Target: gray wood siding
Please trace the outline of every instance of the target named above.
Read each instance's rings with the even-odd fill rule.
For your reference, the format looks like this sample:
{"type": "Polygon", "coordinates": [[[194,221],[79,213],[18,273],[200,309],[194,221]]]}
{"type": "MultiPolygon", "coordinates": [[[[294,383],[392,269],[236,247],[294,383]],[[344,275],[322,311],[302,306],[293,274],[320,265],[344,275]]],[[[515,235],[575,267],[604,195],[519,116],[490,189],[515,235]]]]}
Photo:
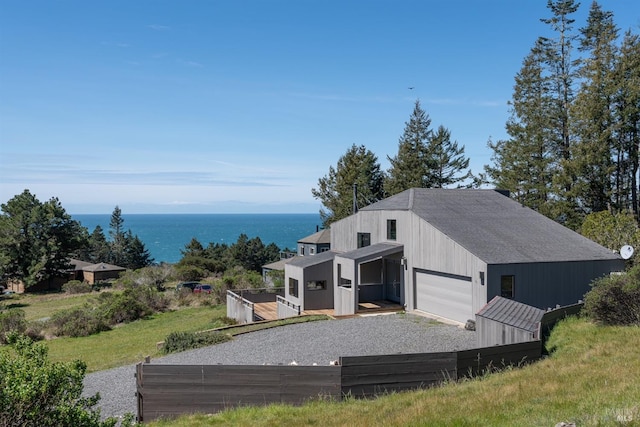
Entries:
{"type": "Polygon", "coordinates": [[[514,300],[542,309],[553,308],[557,305],[567,305],[577,303],[578,299],[583,299],[584,294],[590,290],[590,283],[595,279],[607,275],[612,271],[620,271],[624,262],[617,260],[608,261],[586,261],[547,263],[492,265],[488,268],[487,296],[489,300],[500,293],[500,278],[504,275],[511,275],[515,276],[514,295],[514,300]]]}
{"type": "Polygon", "coordinates": [[[505,324],[494,320],[478,316],[476,319],[477,342],[479,347],[488,347],[496,345],[500,345],[520,343],[532,341],[539,339],[536,333],[511,326],[505,324]]]}
{"type": "Polygon", "coordinates": [[[333,269],[333,259],[326,262],[305,268],[303,280],[300,284],[301,288],[301,294],[303,294],[303,301],[301,306],[302,310],[323,309],[328,309],[333,308],[334,302],[333,269]],[[318,281],[320,280],[326,280],[327,284],[325,290],[311,290],[307,289],[307,281],[318,281]]]}
{"type": "Polygon", "coordinates": [[[304,282],[304,271],[301,267],[295,266],[289,264],[285,264],[285,275],[284,279],[285,295],[285,299],[286,299],[304,308],[304,294],[303,290],[304,282]],[[289,291],[289,278],[294,278],[292,279],[298,280],[298,296],[291,295],[289,291]]]}
{"type": "Polygon", "coordinates": [[[404,244],[404,255],[407,260],[407,267],[405,271],[403,293],[407,310],[416,310],[415,285],[413,274],[405,274],[416,269],[429,270],[451,274],[471,277],[472,307],[474,313],[484,306],[488,300],[487,285],[487,264],[472,254],[463,247],[410,211],[361,211],[356,215],[338,221],[331,226],[332,249],[339,251],[349,251],[357,248],[357,232],[371,232],[371,244],[390,241],[386,238],[387,219],[396,219],[397,237],[394,243],[404,244]],[[485,272],[485,284],[481,285],[480,272],[485,272]]]}

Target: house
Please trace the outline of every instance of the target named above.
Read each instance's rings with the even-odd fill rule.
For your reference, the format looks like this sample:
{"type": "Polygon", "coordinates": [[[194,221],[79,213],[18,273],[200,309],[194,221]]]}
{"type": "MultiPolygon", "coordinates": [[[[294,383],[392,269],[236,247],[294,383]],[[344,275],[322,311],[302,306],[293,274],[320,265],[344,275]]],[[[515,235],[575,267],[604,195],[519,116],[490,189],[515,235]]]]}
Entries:
{"type": "Polygon", "coordinates": [[[113,265],[100,262],[102,263],[88,265],[82,268],[83,276],[85,281],[92,285],[98,282],[118,278],[120,274],[127,270],[126,268],[113,265]]]}
{"type": "Polygon", "coordinates": [[[331,234],[330,229],[322,229],[311,235],[301,239],[298,242],[298,255],[301,256],[312,255],[330,250],[331,238],[331,234]]]}
{"type": "Polygon", "coordinates": [[[590,282],[599,277],[624,269],[624,262],[619,255],[509,198],[503,191],[484,189],[427,189],[413,188],[363,208],[356,213],[331,225],[331,251],[298,262],[292,261],[285,265],[285,299],[290,303],[299,304],[302,312],[311,306],[328,305],[326,295],[332,287],[334,313],[339,316],[356,314],[365,302],[390,301],[402,305],[409,311],[416,311],[458,323],[464,323],[470,319],[496,295],[542,309],[575,303],[588,291],[590,282]],[[325,286],[326,294],[312,291],[325,286]]]}

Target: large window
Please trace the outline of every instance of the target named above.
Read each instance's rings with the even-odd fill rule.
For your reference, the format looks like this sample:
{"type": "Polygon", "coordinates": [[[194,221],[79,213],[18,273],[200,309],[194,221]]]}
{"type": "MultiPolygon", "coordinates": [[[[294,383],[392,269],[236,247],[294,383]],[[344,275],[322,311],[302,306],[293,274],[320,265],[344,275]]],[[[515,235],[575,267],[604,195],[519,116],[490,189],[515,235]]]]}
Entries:
{"type": "Polygon", "coordinates": [[[396,220],[394,219],[390,219],[388,220],[387,221],[387,239],[390,240],[396,240],[396,220]]]}
{"type": "Polygon", "coordinates": [[[306,285],[308,290],[325,290],[327,286],[327,281],[325,280],[320,280],[316,281],[307,281],[306,285]]]}
{"type": "Polygon", "coordinates": [[[358,233],[357,236],[357,247],[360,248],[368,246],[371,244],[371,238],[370,233],[358,233]]]}
{"type": "Polygon", "coordinates": [[[514,295],[515,290],[514,288],[515,284],[514,275],[508,275],[506,276],[501,276],[501,296],[505,298],[513,299],[515,294],[514,295]]]}
{"type": "Polygon", "coordinates": [[[298,280],[291,278],[289,278],[289,295],[296,297],[298,297],[298,280]]]}

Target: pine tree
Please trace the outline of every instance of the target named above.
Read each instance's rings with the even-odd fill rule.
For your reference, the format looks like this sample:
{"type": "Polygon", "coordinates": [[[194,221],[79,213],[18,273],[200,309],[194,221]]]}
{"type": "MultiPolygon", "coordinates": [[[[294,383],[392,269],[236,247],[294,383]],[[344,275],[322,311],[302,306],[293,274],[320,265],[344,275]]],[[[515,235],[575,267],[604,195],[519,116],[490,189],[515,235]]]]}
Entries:
{"type": "Polygon", "coordinates": [[[311,190],[313,197],[321,201],[324,208],[319,211],[324,226],[328,227],[331,223],[353,214],[353,184],[357,185],[357,207],[363,207],[384,198],[383,183],[383,175],[377,157],[363,145],[358,146],[354,144],[338,161],[336,167],[330,166],[328,174],[318,180],[318,187],[311,190]]]}
{"type": "Polygon", "coordinates": [[[117,205],[111,215],[109,233],[111,240],[111,251],[110,262],[116,265],[120,265],[124,262],[125,256],[125,240],[124,221],[121,210],[117,205]]]}
{"type": "Polygon", "coordinates": [[[442,188],[460,183],[470,176],[470,172],[459,174],[469,167],[469,158],[464,156],[465,146],[459,147],[457,141],[451,141],[451,132],[441,125],[433,135],[428,145],[427,152],[434,166],[429,172],[429,187],[442,188]]]}
{"type": "Polygon", "coordinates": [[[612,153],[615,147],[614,132],[616,125],[613,112],[614,95],[616,90],[614,72],[617,53],[616,41],[618,30],[613,22],[613,14],[602,10],[598,4],[593,2],[586,27],[580,29],[582,36],[579,50],[589,54],[581,60],[580,75],[583,82],[571,110],[572,123],[575,141],[571,149],[572,156],[568,163],[577,180],[572,187],[572,195],[583,213],[596,212],[608,209],[612,200],[612,183],[611,178],[615,170],[612,158],[612,153]]]}
{"type": "Polygon", "coordinates": [[[616,161],[616,169],[614,177],[614,200],[616,207],[620,210],[631,210],[640,225],[638,192],[640,183],[638,176],[639,170],[640,127],[640,37],[628,31],[624,36],[616,68],[616,81],[615,114],[617,122],[615,137],[616,144],[614,154],[616,161]]]}
{"type": "Polygon", "coordinates": [[[549,216],[553,215],[550,203],[552,196],[551,180],[556,163],[551,144],[549,116],[552,102],[548,82],[544,76],[544,54],[539,40],[524,60],[521,69],[515,78],[514,91],[510,102],[511,112],[506,128],[509,139],[489,143],[489,148],[493,150],[492,159],[493,166],[484,166],[488,176],[497,187],[509,190],[512,196],[522,204],[549,216]]]}
{"type": "Polygon", "coordinates": [[[559,167],[554,174],[554,217],[560,222],[574,229],[578,227],[581,220],[572,192],[572,188],[577,178],[575,171],[571,169],[571,155],[573,139],[571,134],[570,109],[575,97],[575,86],[576,72],[575,63],[571,58],[573,51],[573,44],[578,37],[572,31],[574,20],[569,17],[574,14],[580,5],[573,0],[548,0],[548,8],[551,10],[553,17],[540,20],[544,23],[549,24],[558,37],[554,38],[543,37],[539,39],[546,65],[546,78],[549,84],[551,102],[547,117],[550,121],[549,136],[553,153],[559,161],[559,167]]]}
{"type": "Polygon", "coordinates": [[[97,225],[92,233],[89,237],[89,258],[86,260],[94,263],[107,262],[109,261],[110,251],[109,244],[107,241],[102,228],[100,225],[97,225]]]}
{"type": "Polygon", "coordinates": [[[131,230],[128,230],[125,236],[125,254],[124,267],[131,269],[139,269],[151,265],[154,261],[144,244],[137,235],[132,234],[131,230]]]}
{"type": "Polygon", "coordinates": [[[387,196],[396,194],[413,187],[430,187],[429,177],[431,172],[436,166],[432,159],[428,156],[428,146],[432,136],[432,132],[430,128],[431,120],[426,112],[421,108],[419,100],[416,100],[414,108],[409,120],[405,125],[405,129],[399,141],[397,156],[387,157],[391,165],[384,184],[384,189],[387,196]]]}

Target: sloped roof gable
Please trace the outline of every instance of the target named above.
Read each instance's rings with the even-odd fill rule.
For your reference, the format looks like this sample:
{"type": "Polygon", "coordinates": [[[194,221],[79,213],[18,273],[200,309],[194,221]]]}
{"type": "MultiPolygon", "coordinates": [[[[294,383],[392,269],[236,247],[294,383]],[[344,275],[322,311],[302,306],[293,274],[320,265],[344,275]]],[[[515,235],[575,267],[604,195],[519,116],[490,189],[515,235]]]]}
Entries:
{"type": "Polygon", "coordinates": [[[409,210],[484,261],[490,264],[599,260],[621,259],[618,255],[573,231],[540,214],[495,190],[475,189],[423,189],[413,188],[361,209],[361,211],[388,210],[409,210]]]}

